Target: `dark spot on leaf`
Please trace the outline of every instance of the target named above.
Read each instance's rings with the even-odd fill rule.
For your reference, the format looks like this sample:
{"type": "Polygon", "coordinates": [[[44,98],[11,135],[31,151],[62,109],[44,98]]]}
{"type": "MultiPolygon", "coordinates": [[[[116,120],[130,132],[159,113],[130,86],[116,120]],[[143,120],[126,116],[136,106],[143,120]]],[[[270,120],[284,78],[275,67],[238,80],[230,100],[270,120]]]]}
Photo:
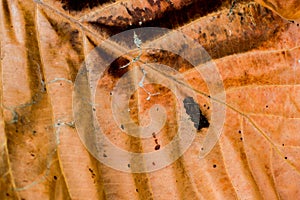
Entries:
{"type": "Polygon", "coordinates": [[[282,144],[283,147],[285,144],[282,144]]]}
{"type": "Polygon", "coordinates": [[[194,100],[192,97],[186,97],[183,102],[184,104],[185,109],[187,114],[189,115],[191,119],[194,124],[194,127],[198,130],[202,130],[200,129],[205,128],[209,127],[209,123],[207,119],[202,113],[199,106],[194,100]]]}
{"type": "Polygon", "coordinates": [[[215,163],[213,166],[213,168],[216,168],[217,167],[215,163]]]}
{"type": "Polygon", "coordinates": [[[155,162],[151,162],[153,163],[151,164],[155,166],[155,162]]]}
{"type": "Polygon", "coordinates": [[[244,138],[240,138],[241,142],[243,139],[244,138]]]}
{"type": "Polygon", "coordinates": [[[155,147],[155,150],[159,150],[160,149],[160,145],[158,143],[155,147]]]}
{"type": "Polygon", "coordinates": [[[9,193],[6,193],[6,196],[10,196],[9,193]]]}
{"type": "Polygon", "coordinates": [[[93,111],[96,111],[95,107],[94,109],[93,107],[93,111]]]}
{"type": "Polygon", "coordinates": [[[138,189],[136,189],[136,192],[138,192],[138,189]]]}
{"type": "Polygon", "coordinates": [[[240,130],[237,132],[241,134],[241,130],[240,130]]]}
{"type": "Polygon", "coordinates": [[[53,180],[57,180],[57,177],[56,176],[52,177],[55,179],[53,180]]]}
{"type": "Polygon", "coordinates": [[[127,168],[130,168],[130,164],[126,165],[129,167],[127,168]]]}
{"type": "Polygon", "coordinates": [[[152,134],[153,138],[156,138],[156,136],[154,132],[152,134]]]}
{"type": "Polygon", "coordinates": [[[266,105],[266,108],[268,108],[268,105],[266,105]]]}
{"type": "Polygon", "coordinates": [[[287,159],[287,157],[284,158],[287,159]]]}
{"type": "Polygon", "coordinates": [[[124,129],[124,125],[122,123],[121,126],[120,126],[123,131],[124,129]]]}

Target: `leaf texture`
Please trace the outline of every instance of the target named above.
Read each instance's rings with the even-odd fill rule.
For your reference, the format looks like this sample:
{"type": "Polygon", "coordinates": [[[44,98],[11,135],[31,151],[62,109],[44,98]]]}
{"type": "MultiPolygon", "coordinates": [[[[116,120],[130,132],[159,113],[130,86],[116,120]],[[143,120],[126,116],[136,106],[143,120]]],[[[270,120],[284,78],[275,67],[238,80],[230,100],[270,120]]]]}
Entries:
{"type": "MultiPolygon", "coordinates": [[[[176,0],[154,1],[150,0],[90,1],[49,0],[41,1],[2,0],[0,4],[1,52],[0,177],[0,199],[160,199],[300,199],[299,133],[300,103],[299,81],[300,69],[300,25],[282,18],[275,12],[288,19],[299,19],[299,14],[293,5],[300,5],[299,1],[291,1],[284,7],[277,1],[233,1],[176,0]],[[130,173],[117,170],[103,164],[86,148],[86,144],[102,144],[90,131],[97,120],[106,136],[113,144],[121,149],[137,153],[159,152],[174,139],[179,128],[178,102],[172,90],[160,84],[144,84],[142,80],[150,83],[158,78],[173,87],[180,85],[177,93],[187,96],[191,92],[195,93],[194,104],[209,122],[197,130],[194,140],[187,150],[174,163],[153,172],[130,173]],[[135,48],[134,36],[120,40],[105,40],[114,35],[134,28],[155,26],[167,28],[163,34],[152,33],[147,41],[141,41],[141,46],[168,48],[178,47],[183,52],[192,47],[182,45],[180,38],[168,38],[176,31],[197,42],[207,51],[220,74],[226,93],[226,102],[212,97],[204,77],[199,76],[199,72],[207,63],[195,66],[175,53],[157,49],[153,50],[135,48]],[[114,88],[125,74],[129,74],[124,86],[141,85],[129,98],[130,117],[136,125],[145,126],[151,122],[148,111],[154,105],[159,104],[165,108],[166,122],[159,132],[154,132],[150,138],[139,138],[125,134],[125,130],[135,130],[137,135],[142,135],[143,131],[127,124],[116,124],[111,103],[113,96],[123,94],[114,88]],[[96,67],[87,61],[92,52],[99,44],[105,44],[99,55],[116,57],[94,88],[81,88],[83,95],[87,95],[85,111],[79,114],[84,118],[84,136],[78,134],[78,126],[74,116],[74,92],[76,77],[84,64],[89,72],[85,78],[87,82],[97,80],[96,67]],[[202,144],[212,123],[213,101],[226,107],[226,116],[221,136],[212,150],[203,158],[198,157],[203,149],[202,144]],[[144,72],[140,66],[153,62],[172,67],[169,72],[145,66],[144,72]],[[96,91],[95,104],[92,103],[92,91],[96,91]],[[138,61],[133,61],[141,50],[138,61]],[[187,84],[181,83],[176,80],[184,80],[187,84]]],[[[133,170],[135,160],[132,156],[128,161],[128,171],[133,170]]],[[[196,113],[187,123],[194,128],[195,122],[196,113]]],[[[179,144],[175,151],[180,152],[182,148],[179,144]]],[[[169,159],[168,155],[163,155],[160,159],[169,159]]],[[[105,157],[112,155],[100,154],[105,157]]]]}

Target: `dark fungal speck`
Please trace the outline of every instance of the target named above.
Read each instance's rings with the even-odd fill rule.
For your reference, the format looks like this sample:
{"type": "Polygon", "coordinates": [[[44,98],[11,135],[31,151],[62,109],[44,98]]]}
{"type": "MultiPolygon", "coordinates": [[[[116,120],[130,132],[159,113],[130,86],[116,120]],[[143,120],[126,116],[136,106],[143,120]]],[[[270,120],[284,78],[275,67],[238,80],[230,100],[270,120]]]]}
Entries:
{"type": "Polygon", "coordinates": [[[160,148],[160,146],[161,145],[157,144],[154,149],[157,150],[161,149],[160,148]]]}
{"type": "Polygon", "coordinates": [[[213,168],[216,168],[218,166],[215,164],[214,163],[213,168]]]}
{"type": "Polygon", "coordinates": [[[57,180],[57,176],[52,177],[55,179],[53,180],[57,180]]]}
{"type": "Polygon", "coordinates": [[[239,130],[238,133],[241,134],[241,130],[239,130]]]}
{"type": "Polygon", "coordinates": [[[120,126],[123,131],[124,129],[124,125],[122,123],[121,126],[120,126]]]}
{"type": "Polygon", "coordinates": [[[136,192],[138,192],[138,189],[136,189],[136,192]]]}
{"type": "Polygon", "coordinates": [[[287,157],[284,158],[287,159],[287,157]]]}
{"type": "Polygon", "coordinates": [[[130,168],[130,164],[126,165],[129,167],[127,168],[130,168]]]}

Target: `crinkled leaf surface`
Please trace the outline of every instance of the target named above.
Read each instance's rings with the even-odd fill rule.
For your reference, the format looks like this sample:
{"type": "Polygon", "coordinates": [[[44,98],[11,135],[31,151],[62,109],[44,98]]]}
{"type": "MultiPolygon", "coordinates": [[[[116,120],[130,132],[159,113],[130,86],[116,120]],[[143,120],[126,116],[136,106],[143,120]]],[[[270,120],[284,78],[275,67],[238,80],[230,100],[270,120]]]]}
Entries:
{"type": "MultiPolygon", "coordinates": [[[[283,19],[274,12],[254,2],[244,1],[232,1],[176,0],[140,0],[96,1],[46,0],[42,1],[0,0],[1,50],[1,83],[0,146],[0,199],[181,199],[300,199],[300,193],[300,121],[300,78],[300,25],[295,22],[283,19]],[[92,49],[114,34],[134,28],[153,26],[163,27],[179,31],[202,45],[212,58],[220,73],[226,92],[226,102],[221,102],[226,108],[226,118],[220,139],[206,157],[199,159],[200,144],[208,129],[203,128],[197,132],[195,139],[187,151],[171,165],[150,173],[126,173],[107,167],[92,156],[82,143],[75,128],[72,107],[72,93],[76,76],[81,65],[92,49]]],[[[101,113],[101,107],[96,107],[98,120],[107,136],[114,144],[123,149],[135,152],[149,152],[158,150],[170,142],[178,129],[175,97],[169,89],[161,86],[148,84],[143,88],[152,93],[159,92],[148,101],[146,92],[141,87],[132,95],[129,105],[132,119],[139,125],[145,125],[150,121],[147,112],[152,105],[157,104],[164,106],[167,114],[166,124],[155,138],[140,139],[125,135],[115,122],[113,116],[108,116],[101,113]]],[[[210,122],[211,112],[211,102],[218,99],[210,99],[208,88],[205,82],[188,62],[173,53],[159,51],[152,51],[141,54],[140,62],[156,62],[169,66],[178,71],[197,93],[197,102],[203,114],[210,122]]],[[[106,48],[118,55],[123,52],[130,53],[120,57],[112,64],[97,85],[96,105],[108,104],[111,99],[109,94],[122,75],[135,65],[131,64],[126,68],[120,69],[136,55],[120,42],[111,42],[106,48]]],[[[294,12],[295,6],[280,7],[279,1],[271,1],[273,7],[263,1],[257,1],[288,18],[295,19],[299,18],[299,12],[294,12]]],[[[154,35],[148,43],[164,44],[164,35],[154,35]]],[[[140,81],[135,75],[129,78],[134,84],[140,81]]],[[[299,0],[292,0],[289,5],[300,5],[299,0]]],[[[189,89],[183,84],[181,93],[189,89]]],[[[172,82],[167,75],[164,80],[172,82]]],[[[174,45],[176,41],[164,45],[174,45]]]]}

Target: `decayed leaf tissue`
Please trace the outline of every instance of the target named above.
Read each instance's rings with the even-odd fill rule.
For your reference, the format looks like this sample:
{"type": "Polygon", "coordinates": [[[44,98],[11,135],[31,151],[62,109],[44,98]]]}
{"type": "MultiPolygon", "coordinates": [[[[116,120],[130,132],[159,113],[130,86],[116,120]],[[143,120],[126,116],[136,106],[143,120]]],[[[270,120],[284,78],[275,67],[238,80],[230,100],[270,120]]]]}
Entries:
{"type": "Polygon", "coordinates": [[[44,199],[158,200],[239,199],[300,199],[300,18],[300,0],[255,0],[93,0],[72,1],[68,0],[0,0],[1,107],[0,122],[0,199],[17,199],[21,200],[44,199]]]}

